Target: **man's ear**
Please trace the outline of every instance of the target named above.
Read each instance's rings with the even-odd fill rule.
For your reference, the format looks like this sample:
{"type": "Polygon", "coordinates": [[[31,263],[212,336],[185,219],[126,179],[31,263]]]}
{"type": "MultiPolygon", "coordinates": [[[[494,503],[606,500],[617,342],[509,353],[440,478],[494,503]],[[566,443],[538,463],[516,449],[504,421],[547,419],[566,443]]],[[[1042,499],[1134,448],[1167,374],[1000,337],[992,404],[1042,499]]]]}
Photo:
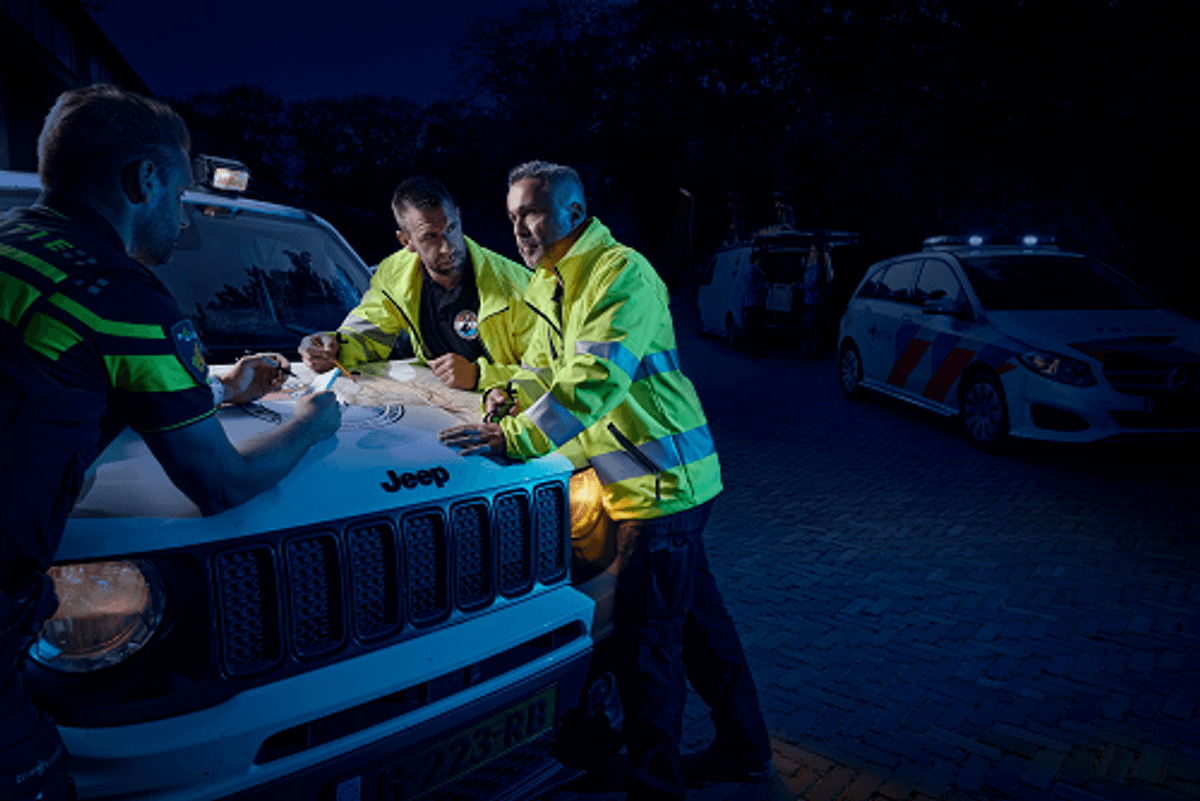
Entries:
{"type": "Polygon", "coordinates": [[[136,205],[144,202],[148,199],[151,189],[151,182],[157,180],[154,162],[146,158],[128,163],[122,170],[120,176],[121,189],[129,203],[136,205]]]}
{"type": "Polygon", "coordinates": [[[398,241],[402,248],[405,248],[415,253],[415,249],[412,247],[411,240],[407,234],[401,229],[396,229],[395,233],[398,241]]]}
{"type": "Polygon", "coordinates": [[[572,231],[586,218],[586,213],[582,203],[575,201],[569,204],[569,219],[572,231]]]}

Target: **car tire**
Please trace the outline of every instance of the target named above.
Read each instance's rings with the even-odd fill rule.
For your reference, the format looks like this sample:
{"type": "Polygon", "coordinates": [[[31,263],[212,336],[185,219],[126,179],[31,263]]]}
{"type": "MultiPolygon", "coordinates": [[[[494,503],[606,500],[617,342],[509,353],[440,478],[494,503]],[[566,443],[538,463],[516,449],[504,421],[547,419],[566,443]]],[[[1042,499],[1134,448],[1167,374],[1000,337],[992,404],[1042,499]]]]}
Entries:
{"type": "Polygon", "coordinates": [[[863,373],[861,356],[856,346],[851,340],[842,346],[838,362],[839,376],[839,385],[844,396],[848,399],[857,401],[866,399],[867,391],[861,384],[863,373]]]}
{"type": "Polygon", "coordinates": [[[980,372],[969,376],[965,381],[960,392],[960,418],[964,432],[971,444],[982,452],[998,452],[1008,443],[1009,419],[1006,399],[999,379],[990,373],[980,372]]]}
{"type": "Polygon", "coordinates": [[[743,329],[734,322],[732,315],[727,315],[725,325],[725,335],[726,341],[730,348],[736,350],[740,350],[743,346],[743,329]]]}

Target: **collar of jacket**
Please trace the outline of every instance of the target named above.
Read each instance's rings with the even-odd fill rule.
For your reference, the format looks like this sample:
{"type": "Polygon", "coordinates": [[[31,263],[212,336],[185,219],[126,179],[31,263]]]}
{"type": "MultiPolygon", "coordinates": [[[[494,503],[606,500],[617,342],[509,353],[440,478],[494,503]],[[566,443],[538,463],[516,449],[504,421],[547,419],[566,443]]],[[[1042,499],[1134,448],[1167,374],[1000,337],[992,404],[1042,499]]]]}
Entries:
{"type": "MultiPolygon", "coordinates": [[[[468,237],[464,237],[467,248],[467,259],[473,271],[480,304],[478,315],[480,321],[508,308],[510,298],[520,298],[524,290],[495,259],[490,258],[491,254],[468,237]]],[[[414,315],[419,307],[421,290],[426,274],[417,254],[405,248],[387,257],[386,261],[392,262],[397,273],[401,276],[396,301],[404,306],[406,314],[414,315]]]]}
{"type": "Polygon", "coordinates": [[[591,261],[590,253],[617,245],[607,227],[595,217],[591,217],[577,240],[561,259],[547,271],[558,275],[563,281],[565,294],[574,294],[570,291],[587,278],[585,274],[591,261]]]}

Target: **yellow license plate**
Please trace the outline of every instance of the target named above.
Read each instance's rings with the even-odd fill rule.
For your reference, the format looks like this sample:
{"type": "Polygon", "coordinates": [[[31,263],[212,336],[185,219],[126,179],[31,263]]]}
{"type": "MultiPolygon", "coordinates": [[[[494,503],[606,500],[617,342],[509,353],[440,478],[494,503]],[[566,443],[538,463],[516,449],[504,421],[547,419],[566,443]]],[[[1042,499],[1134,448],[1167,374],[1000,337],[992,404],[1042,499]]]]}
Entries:
{"type": "MultiPolygon", "coordinates": [[[[391,801],[401,799],[417,799],[488,764],[503,755],[547,733],[553,728],[555,720],[556,686],[552,685],[537,694],[444,738],[436,743],[411,753],[366,774],[362,797],[391,801]]],[[[334,798],[343,797],[341,782],[334,798]]]]}

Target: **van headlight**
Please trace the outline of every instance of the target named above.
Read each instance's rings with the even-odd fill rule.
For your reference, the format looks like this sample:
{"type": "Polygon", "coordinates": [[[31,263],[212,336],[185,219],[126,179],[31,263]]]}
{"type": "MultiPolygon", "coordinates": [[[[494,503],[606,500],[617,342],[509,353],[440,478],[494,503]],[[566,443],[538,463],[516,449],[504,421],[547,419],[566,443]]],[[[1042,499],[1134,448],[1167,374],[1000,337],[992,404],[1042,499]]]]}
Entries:
{"type": "Polygon", "coordinates": [[[1096,385],[1097,381],[1090,367],[1086,362],[1051,352],[1031,350],[1018,354],[1017,358],[1028,369],[1048,379],[1078,387],[1088,387],[1096,385]]]}
{"type": "Polygon", "coordinates": [[[44,625],[38,638],[30,649],[30,656],[40,664],[57,671],[75,673],[96,671],[122,662],[143,647],[152,637],[160,624],[165,603],[164,583],[157,570],[149,561],[140,559],[55,565],[47,573],[53,579],[59,603],[57,611],[44,625]]]}

